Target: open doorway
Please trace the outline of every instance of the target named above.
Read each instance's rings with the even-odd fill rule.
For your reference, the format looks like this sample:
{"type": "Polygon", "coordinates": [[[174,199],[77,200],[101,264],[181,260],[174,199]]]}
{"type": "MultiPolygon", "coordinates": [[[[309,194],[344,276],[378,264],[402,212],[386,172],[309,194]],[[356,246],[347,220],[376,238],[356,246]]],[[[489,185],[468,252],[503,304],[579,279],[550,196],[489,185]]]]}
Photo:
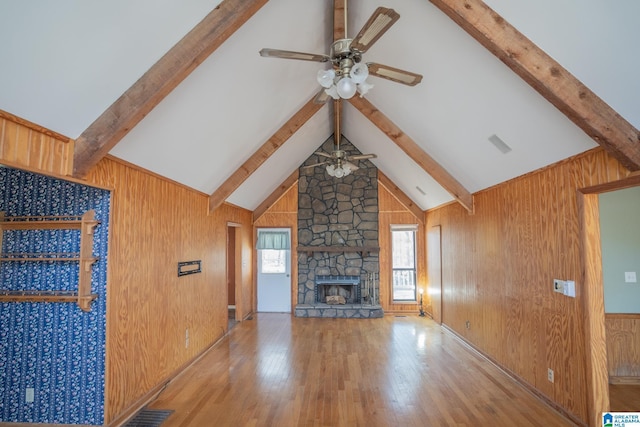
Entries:
{"type": "Polygon", "coordinates": [[[607,347],[604,294],[600,220],[599,195],[608,192],[634,187],[640,185],[640,176],[636,175],[623,180],[582,189],[579,191],[578,198],[581,220],[581,241],[584,278],[583,295],[585,318],[585,340],[587,352],[587,368],[588,400],[590,425],[599,425],[601,414],[611,410],[609,386],[609,370],[607,354],[607,347]]]}
{"type": "Polygon", "coordinates": [[[640,287],[637,276],[640,269],[640,229],[637,225],[637,220],[640,216],[640,187],[633,187],[599,194],[600,230],[602,254],[605,316],[605,333],[607,348],[607,359],[611,410],[617,412],[636,410],[640,407],[640,364],[640,331],[640,287]]]}
{"type": "Polygon", "coordinates": [[[230,222],[227,226],[226,265],[227,299],[229,325],[229,330],[237,322],[242,319],[242,308],[241,304],[242,288],[242,264],[241,241],[241,226],[230,222]]]}

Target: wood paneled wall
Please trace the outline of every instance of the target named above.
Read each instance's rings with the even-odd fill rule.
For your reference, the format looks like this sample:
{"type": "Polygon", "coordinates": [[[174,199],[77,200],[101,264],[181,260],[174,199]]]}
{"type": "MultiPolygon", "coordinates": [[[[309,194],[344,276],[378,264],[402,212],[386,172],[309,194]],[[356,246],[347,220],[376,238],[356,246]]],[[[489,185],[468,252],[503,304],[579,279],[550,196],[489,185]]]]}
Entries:
{"type": "Polygon", "coordinates": [[[588,420],[585,382],[586,370],[581,287],[582,271],[579,234],[579,216],[576,193],[578,189],[624,178],[630,173],[601,149],[595,149],[584,154],[486,190],[475,195],[475,213],[470,215],[456,203],[427,212],[427,228],[441,225],[442,271],[442,319],[445,324],[496,362],[535,388],[570,414],[583,421],[588,420]],[[553,278],[576,280],[577,299],[553,292],[553,278]],[[547,381],[547,368],[554,369],[555,383],[547,381]]]}
{"type": "Polygon", "coordinates": [[[107,349],[105,422],[109,423],[139,403],[149,391],[159,387],[180,369],[213,344],[227,331],[226,241],[227,223],[232,222],[242,227],[241,249],[243,304],[249,312],[252,304],[252,241],[251,212],[225,204],[208,215],[208,196],[106,157],[91,172],[88,182],[112,188],[107,297],[107,349]],[[202,260],[202,273],[177,277],[177,262],[202,260]]]}
{"type": "MultiPolygon", "coordinates": [[[[298,289],[298,254],[296,250],[298,243],[297,216],[298,206],[298,185],[297,182],[283,194],[281,198],[272,205],[254,224],[254,239],[258,238],[256,229],[273,227],[276,228],[291,228],[291,243],[292,247],[291,254],[291,306],[293,311],[297,303],[298,289]]],[[[257,270],[254,268],[254,280],[257,285],[257,270]]],[[[257,300],[254,304],[253,311],[257,311],[257,300]]]]}
{"type": "MultiPolygon", "coordinates": [[[[417,285],[424,289],[426,298],[427,273],[426,258],[426,234],[424,224],[419,222],[417,218],[394,197],[383,185],[378,185],[379,215],[380,275],[380,303],[385,313],[410,312],[419,313],[419,305],[415,303],[397,304],[392,301],[391,235],[391,225],[418,224],[418,229],[416,237],[417,275],[417,285]]],[[[424,300],[425,308],[428,301],[424,300]]]]}
{"type": "Polygon", "coordinates": [[[0,161],[10,166],[36,172],[40,172],[59,177],[71,175],[72,169],[74,142],[68,138],[0,110],[0,161]]]}
{"type": "Polygon", "coordinates": [[[640,384],[640,314],[605,314],[605,320],[607,351],[608,368],[609,378],[611,383],[631,383],[640,384]]]}

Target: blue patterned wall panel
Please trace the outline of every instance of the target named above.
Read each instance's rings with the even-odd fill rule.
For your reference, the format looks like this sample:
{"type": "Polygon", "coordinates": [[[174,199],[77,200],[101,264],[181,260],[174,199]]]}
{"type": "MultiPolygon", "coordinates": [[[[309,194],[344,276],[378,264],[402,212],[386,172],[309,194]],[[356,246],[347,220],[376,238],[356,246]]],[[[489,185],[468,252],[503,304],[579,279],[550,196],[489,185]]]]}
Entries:
{"type": "MultiPolygon", "coordinates": [[[[99,297],[92,303],[90,312],[84,312],[74,303],[0,303],[0,422],[18,422],[103,425],[104,409],[107,245],[110,195],[108,191],[7,168],[0,168],[0,208],[7,216],[28,215],[80,215],[93,208],[100,223],[95,230],[93,253],[100,259],[93,266],[91,288],[99,297]],[[25,397],[27,388],[34,388],[34,402],[27,403],[25,397]]],[[[78,262],[2,262],[0,266],[0,290],[77,290],[78,262]]],[[[6,230],[3,236],[3,252],[77,252],[79,248],[79,230],[6,230]]]]}

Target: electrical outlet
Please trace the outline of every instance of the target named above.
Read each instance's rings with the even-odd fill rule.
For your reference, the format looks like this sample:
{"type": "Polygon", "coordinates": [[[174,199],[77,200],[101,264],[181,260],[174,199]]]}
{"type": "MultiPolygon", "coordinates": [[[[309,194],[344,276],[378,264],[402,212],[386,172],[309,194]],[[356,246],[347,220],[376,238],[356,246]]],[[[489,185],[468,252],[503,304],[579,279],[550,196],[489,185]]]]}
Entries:
{"type": "Polygon", "coordinates": [[[554,371],[550,368],[548,368],[548,381],[552,383],[554,383],[554,371]]]}
{"type": "Polygon", "coordinates": [[[467,330],[470,330],[470,322],[468,319],[465,323],[465,326],[467,330]]]}
{"type": "Polygon", "coordinates": [[[625,283],[637,283],[636,274],[636,272],[625,272],[625,283]]]}
{"type": "Polygon", "coordinates": [[[34,401],[35,394],[34,392],[34,388],[26,388],[25,393],[25,402],[28,403],[33,403],[34,401]]]}
{"type": "Polygon", "coordinates": [[[185,330],[185,348],[188,348],[189,346],[189,330],[187,327],[185,330]]]}

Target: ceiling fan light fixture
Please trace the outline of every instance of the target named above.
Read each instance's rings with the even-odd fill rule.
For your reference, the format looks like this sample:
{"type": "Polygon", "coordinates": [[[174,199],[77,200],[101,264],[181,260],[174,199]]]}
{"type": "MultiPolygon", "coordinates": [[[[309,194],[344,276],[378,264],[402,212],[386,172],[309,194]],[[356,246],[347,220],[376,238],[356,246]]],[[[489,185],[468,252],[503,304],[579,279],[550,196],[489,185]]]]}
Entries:
{"type": "Polygon", "coordinates": [[[361,97],[365,95],[370,89],[374,87],[374,85],[366,82],[365,82],[358,84],[357,89],[357,90],[361,97]]]}
{"type": "Polygon", "coordinates": [[[360,62],[354,65],[351,69],[349,75],[352,80],[357,84],[361,84],[365,82],[369,75],[368,68],[365,63],[360,62]]]}
{"type": "Polygon", "coordinates": [[[340,99],[340,97],[338,93],[337,88],[335,85],[332,85],[332,86],[326,89],[325,88],[325,93],[330,96],[335,100],[340,99]]]}
{"type": "Polygon", "coordinates": [[[413,86],[421,82],[422,75],[380,64],[362,62],[362,56],[401,16],[393,9],[382,7],[377,8],[355,38],[346,38],[347,9],[346,1],[334,3],[334,14],[341,8],[344,15],[344,26],[340,32],[344,34],[345,38],[337,38],[338,32],[334,32],[337,39],[332,43],[329,55],[323,55],[300,52],[266,48],[260,50],[260,55],[264,57],[270,57],[330,63],[332,67],[328,70],[319,70],[317,74],[317,81],[325,89],[318,91],[313,103],[321,104],[327,101],[330,97],[336,100],[352,98],[357,91],[362,98],[373,86],[366,82],[369,75],[386,79],[406,85],[413,86]]]}
{"type": "Polygon", "coordinates": [[[328,165],[326,168],[327,173],[332,177],[341,178],[350,174],[351,172],[351,168],[349,167],[345,167],[345,165],[328,165]]]}
{"type": "Polygon", "coordinates": [[[334,70],[332,69],[326,70],[322,70],[322,69],[318,71],[317,76],[317,80],[320,85],[325,88],[330,88],[334,83],[335,75],[336,75],[334,70]]]}
{"type": "Polygon", "coordinates": [[[344,77],[338,81],[336,85],[337,87],[337,92],[340,97],[344,99],[348,99],[352,98],[355,94],[357,90],[357,86],[355,82],[349,77],[344,77]]]}

